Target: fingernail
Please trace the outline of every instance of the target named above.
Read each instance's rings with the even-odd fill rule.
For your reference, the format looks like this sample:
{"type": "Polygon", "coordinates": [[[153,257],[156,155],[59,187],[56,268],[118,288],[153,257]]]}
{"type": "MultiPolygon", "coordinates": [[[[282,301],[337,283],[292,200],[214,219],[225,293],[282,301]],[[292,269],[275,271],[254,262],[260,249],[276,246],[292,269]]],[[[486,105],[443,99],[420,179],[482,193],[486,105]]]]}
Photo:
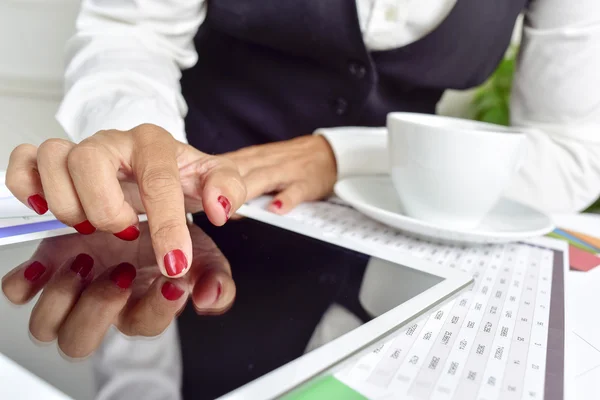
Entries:
{"type": "Polygon", "coordinates": [[[226,214],[226,218],[229,219],[230,217],[231,208],[231,204],[230,201],[224,196],[222,195],[218,197],[218,201],[224,209],[226,214]]]}
{"type": "Polygon", "coordinates": [[[119,287],[123,289],[128,289],[132,284],[136,276],[136,270],[134,266],[128,263],[121,263],[112,271],[110,275],[110,279],[119,287]]]}
{"type": "Polygon", "coordinates": [[[88,276],[92,269],[94,264],[94,261],[92,257],[86,254],[82,253],[77,256],[71,265],[70,269],[78,275],[79,275],[81,279],[85,279],[88,276]]]}
{"type": "Polygon", "coordinates": [[[27,200],[27,201],[29,205],[37,214],[41,215],[45,214],[48,210],[48,206],[46,200],[41,196],[37,194],[30,196],[27,200]]]}
{"type": "Polygon", "coordinates": [[[34,261],[32,264],[27,267],[24,271],[24,276],[28,281],[33,282],[40,278],[43,274],[45,272],[46,268],[44,265],[37,261],[34,261]]]}
{"type": "Polygon", "coordinates": [[[163,260],[165,268],[167,275],[172,276],[178,275],[186,269],[188,264],[187,259],[183,251],[177,249],[171,251],[165,255],[163,260]]]}
{"type": "Polygon", "coordinates": [[[140,234],[139,228],[135,226],[131,226],[118,233],[116,233],[113,235],[120,239],[126,241],[132,241],[137,240],[140,234]]]}
{"type": "Polygon", "coordinates": [[[165,282],[161,288],[161,292],[164,298],[170,301],[174,301],[179,299],[183,294],[184,292],[185,291],[174,284],[170,282],[165,282]]]}
{"type": "Polygon", "coordinates": [[[274,208],[279,209],[281,209],[282,205],[282,201],[280,200],[275,200],[272,204],[274,208]]]}
{"type": "Polygon", "coordinates": [[[73,226],[74,229],[79,233],[83,235],[88,235],[93,233],[97,230],[96,229],[88,220],[86,220],[82,222],[73,226]]]}

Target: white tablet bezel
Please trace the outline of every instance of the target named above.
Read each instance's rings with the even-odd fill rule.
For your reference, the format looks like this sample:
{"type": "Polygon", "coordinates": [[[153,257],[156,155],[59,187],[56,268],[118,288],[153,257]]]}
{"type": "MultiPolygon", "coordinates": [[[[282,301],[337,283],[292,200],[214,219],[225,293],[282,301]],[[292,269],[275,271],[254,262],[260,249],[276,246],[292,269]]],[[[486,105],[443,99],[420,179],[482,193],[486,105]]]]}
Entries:
{"type": "Polygon", "coordinates": [[[405,266],[415,270],[440,277],[442,281],[395,308],[340,337],[221,397],[220,400],[267,399],[279,397],[298,387],[376,342],[394,330],[447,299],[454,296],[474,282],[473,278],[468,274],[441,266],[400,252],[387,252],[370,247],[358,241],[349,242],[338,236],[327,233],[288,218],[282,217],[256,207],[244,206],[238,211],[240,215],[361,253],[405,266]]]}

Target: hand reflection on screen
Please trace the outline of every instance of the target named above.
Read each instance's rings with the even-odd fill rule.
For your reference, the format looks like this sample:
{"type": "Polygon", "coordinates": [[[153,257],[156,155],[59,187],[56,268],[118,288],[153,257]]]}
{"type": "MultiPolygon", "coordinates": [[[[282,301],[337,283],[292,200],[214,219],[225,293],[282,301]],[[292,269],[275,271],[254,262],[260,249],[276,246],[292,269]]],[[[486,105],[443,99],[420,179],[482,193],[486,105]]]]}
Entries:
{"type": "Polygon", "coordinates": [[[228,262],[214,243],[200,228],[194,225],[189,226],[193,244],[193,259],[190,272],[179,279],[169,279],[163,276],[157,266],[147,222],[139,226],[141,233],[139,240],[134,242],[124,242],[110,234],[98,233],[90,236],[70,235],[46,239],[42,241],[31,258],[11,271],[2,278],[2,291],[12,303],[23,304],[31,300],[38,292],[42,292],[30,316],[29,328],[32,336],[40,342],[49,342],[57,339],[60,350],[69,357],[80,358],[88,356],[100,345],[105,334],[112,324],[128,336],[156,336],[165,330],[190,298],[199,314],[222,314],[232,305],[236,291],[228,262]]]}

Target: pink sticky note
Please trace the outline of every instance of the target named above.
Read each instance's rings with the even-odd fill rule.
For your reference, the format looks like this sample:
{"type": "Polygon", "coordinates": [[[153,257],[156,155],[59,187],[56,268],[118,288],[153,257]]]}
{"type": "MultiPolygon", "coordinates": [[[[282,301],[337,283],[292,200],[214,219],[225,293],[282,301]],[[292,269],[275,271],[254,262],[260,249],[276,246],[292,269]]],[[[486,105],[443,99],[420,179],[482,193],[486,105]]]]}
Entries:
{"type": "Polygon", "coordinates": [[[581,271],[586,272],[600,265],[600,258],[592,254],[571,245],[569,245],[570,263],[570,268],[581,271]]]}

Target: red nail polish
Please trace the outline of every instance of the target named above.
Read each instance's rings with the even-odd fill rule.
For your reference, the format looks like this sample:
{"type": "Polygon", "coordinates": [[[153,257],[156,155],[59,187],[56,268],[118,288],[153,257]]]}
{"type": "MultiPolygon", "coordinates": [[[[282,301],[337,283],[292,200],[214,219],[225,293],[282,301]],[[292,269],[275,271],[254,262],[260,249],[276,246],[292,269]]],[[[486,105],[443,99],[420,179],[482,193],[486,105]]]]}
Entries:
{"type": "Polygon", "coordinates": [[[276,200],[271,204],[277,209],[281,209],[282,205],[282,201],[280,200],[276,200]]]}
{"type": "Polygon", "coordinates": [[[131,226],[118,233],[115,233],[114,236],[125,241],[132,241],[137,240],[140,234],[139,228],[135,226],[131,226]]]}
{"type": "Polygon", "coordinates": [[[170,282],[165,282],[161,288],[161,292],[164,298],[170,301],[174,301],[179,299],[183,294],[184,292],[185,291],[174,284],[170,282]]]}
{"type": "Polygon", "coordinates": [[[136,270],[134,266],[128,263],[121,263],[112,271],[110,275],[110,279],[119,287],[123,289],[128,289],[132,284],[136,276],[136,270]]]}
{"type": "Polygon", "coordinates": [[[88,220],[86,220],[82,222],[73,226],[74,229],[79,233],[83,235],[88,235],[93,233],[97,230],[96,229],[88,220]]]}
{"type": "Polygon", "coordinates": [[[48,206],[46,201],[43,197],[38,194],[30,196],[27,200],[27,201],[29,205],[37,214],[41,215],[45,214],[48,210],[48,206]]]}
{"type": "Polygon", "coordinates": [[[34,261],[32,264],[27,267],[24,271],[24,276],[28,281],[33,282],[40,278],[43,274],[45,272],[46,268],[44,265],[37,261],[34,261]]]}
{"type": "Polygon", "coordinates": [[[164,256],[164,264],[166,272],[170,276],[174,276],[178,275],[186,269],[188,264],[187,259],[183,251],[178,249],[171,251],[164,256]]]}
{"type": "Polygon", "coordinates": [[[222,195],[218,197],[218,201],[224,209],[226,214],[227,219],[231,218],[230,217],[231,208],[231,204],[229,200],[224,196],[222,196],[222,195]]]}
{"type": "Polygon", "coordinates": [[[86,254],[82,253],[77,256],[73,262],[70,268],[72,271],[79,275],[81,279],[85,279],[88,276],[92,269],[94,264],[94,261],[92,257],[86,254]]]}

